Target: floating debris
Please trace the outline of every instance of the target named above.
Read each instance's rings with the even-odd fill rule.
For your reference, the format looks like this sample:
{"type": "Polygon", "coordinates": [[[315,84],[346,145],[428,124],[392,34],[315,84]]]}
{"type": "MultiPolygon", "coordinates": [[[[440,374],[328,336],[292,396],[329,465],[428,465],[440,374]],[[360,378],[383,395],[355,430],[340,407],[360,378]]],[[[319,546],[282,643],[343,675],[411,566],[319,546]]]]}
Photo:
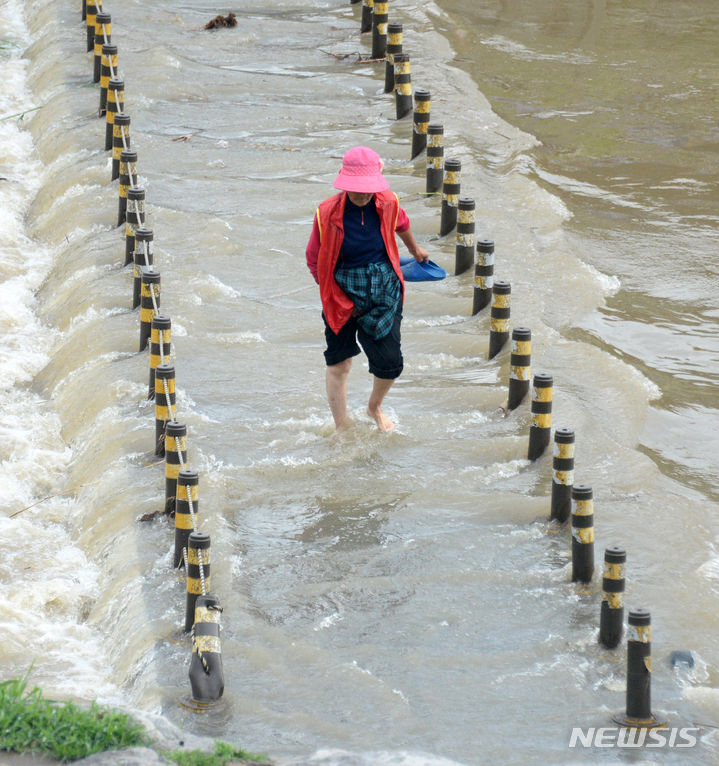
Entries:
{"type": "Polygon", "coordinates": [[[237,22],[236,15],[231,12],[225,17],[218,15],[204,26],[205,29],[211,29],[223,27],[232,27],[237,26],[237,22]]]}

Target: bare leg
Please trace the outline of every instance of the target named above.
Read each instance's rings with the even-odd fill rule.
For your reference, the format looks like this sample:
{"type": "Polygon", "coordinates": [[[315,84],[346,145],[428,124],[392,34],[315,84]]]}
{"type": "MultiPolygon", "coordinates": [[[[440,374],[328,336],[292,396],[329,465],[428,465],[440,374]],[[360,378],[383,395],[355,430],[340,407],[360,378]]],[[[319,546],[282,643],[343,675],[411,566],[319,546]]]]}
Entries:
{"type": "Polygon", "coordinates": [[[326,389],[330,408],[334,419],[335,425],[338,431],[346,429],[350,424],[347,414],[347,389],[348,377],[352,363],[351,357],[337,364],[326,367],[326,389]]]}
{"type": "Polygon", "coordinates": [[[394,424],[391,420],[381,409],[381,405],[386,395],[394,383],[394,379],[384,379],[374,376],[373,388],[370,397],[367,411],[370,416],[374,418],[380,431],[388,432],[394,430],[394,424]]]}

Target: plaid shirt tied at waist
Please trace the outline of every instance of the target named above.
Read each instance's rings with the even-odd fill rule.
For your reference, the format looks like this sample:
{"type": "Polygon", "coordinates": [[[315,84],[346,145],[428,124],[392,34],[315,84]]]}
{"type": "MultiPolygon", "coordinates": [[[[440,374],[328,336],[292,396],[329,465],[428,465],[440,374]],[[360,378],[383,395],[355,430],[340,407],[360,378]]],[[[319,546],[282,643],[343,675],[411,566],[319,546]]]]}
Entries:
{"type": "Polygon", "coordinates": [[[382,338],[390,332],[401,297],[401,284],[390,263],[386,260],[378,263],[373,263],[353,268],[337,268],[334,273],[336,282],[355,305],[358,324],[367,334],[376,339],[382,338]]]}

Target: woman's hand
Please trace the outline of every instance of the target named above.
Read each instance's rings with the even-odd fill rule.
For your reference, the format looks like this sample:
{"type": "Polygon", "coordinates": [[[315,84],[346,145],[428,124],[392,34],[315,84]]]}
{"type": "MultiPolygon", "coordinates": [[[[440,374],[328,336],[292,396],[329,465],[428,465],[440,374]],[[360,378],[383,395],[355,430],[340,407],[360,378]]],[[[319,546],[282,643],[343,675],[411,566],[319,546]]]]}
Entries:
{"type": "Polygon", "coordinates": [[[417,243],[410,229],[408,229],[403,232],[398,232],[398,235],[405,245],[412,256],[420,263],[429,261],[430,257],[428,252],[417,243]]]}
{"type": "Polygon", "coordinates": [[[428,251],[421,247],[422,246],[417,246],[416,250],[411,253],[417,262],[425,262],[429,261],[430,257],[428,251]]]}

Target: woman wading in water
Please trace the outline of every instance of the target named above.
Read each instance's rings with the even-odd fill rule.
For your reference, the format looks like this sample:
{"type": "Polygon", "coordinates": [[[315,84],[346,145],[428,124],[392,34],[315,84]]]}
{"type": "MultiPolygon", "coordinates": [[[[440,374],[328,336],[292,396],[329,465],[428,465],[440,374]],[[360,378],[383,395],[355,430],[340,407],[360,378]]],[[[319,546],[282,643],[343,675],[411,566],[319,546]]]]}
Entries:
{"type": "Polygon", "coordinates": [[[341,170],[333,185],[341,191],[320,204],[315,215],[312,233],[306,249],[307,264],[320,289],[327,347],[325,351],[327,396],[337,430],[343,430],[351,424],[347,411],[347,383],[353,357],[360,353],[359,343],[367,356],[373,383],[367,410],[381,431],[392,431],[394,424],[381,408],[383,400],[403,368],[400,330],[404,292],[404,284],[395,234],[401,239],[413,257],[419,262],[429,261],[429,253],[417,243],[410,229],[409,219],[382,173],[383,164],[378,154],[369,148],[358,146],[344,154],[341,170]]]}

